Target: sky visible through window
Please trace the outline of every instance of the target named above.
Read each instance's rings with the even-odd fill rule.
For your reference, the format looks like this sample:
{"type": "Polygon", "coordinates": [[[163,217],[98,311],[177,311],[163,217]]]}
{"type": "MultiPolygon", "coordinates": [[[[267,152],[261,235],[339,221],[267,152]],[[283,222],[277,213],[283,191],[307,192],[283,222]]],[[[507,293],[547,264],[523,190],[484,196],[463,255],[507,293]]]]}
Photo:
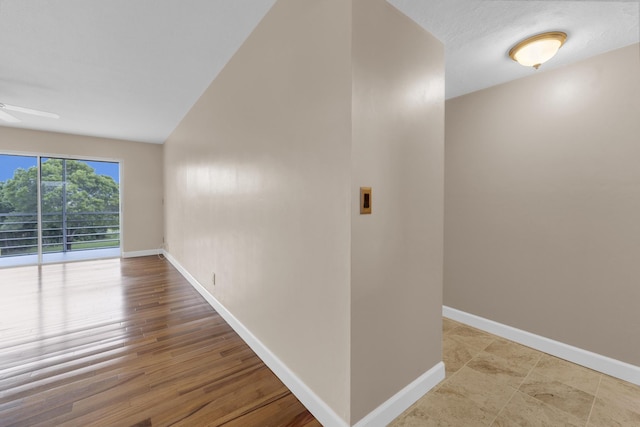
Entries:
{"type": "MultiPolygon", "coordinates": [[[[21,168],[25,170],[36,165],[36,157],[9,155],[4,155],[0,154],[0,182],[2,182],[12,178],[16,169],[21,168]]],[[[83,161],[94,169],[98,175],[106,175],[112,177],[116,183],[119,183],[119,164],[113,162],[91,161],[83,161]]]]}

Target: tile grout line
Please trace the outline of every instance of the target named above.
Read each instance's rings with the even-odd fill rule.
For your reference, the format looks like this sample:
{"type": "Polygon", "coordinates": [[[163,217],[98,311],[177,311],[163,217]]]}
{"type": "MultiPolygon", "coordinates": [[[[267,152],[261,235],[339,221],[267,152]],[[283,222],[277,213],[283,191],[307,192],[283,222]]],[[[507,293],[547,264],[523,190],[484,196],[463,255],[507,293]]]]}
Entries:
{"type": "MultiPolygon", "coordinates": [[[[531,397],[541,403],[542,405],[552,407],[550,408],[560,409],[551,405],[544,401],[539,399],[535,396],[528,395],[531,397]]],[[[538,364],[542,359],[543,356],[548,353],[541,352],[541,355],[536,364],[527,377],[528,378],[538,364]]],[[[588,423],[590,418],[591,412],[595,403],[595,394],[594,396],[594,401],[592,404],[590,412],[586,422],[585,427],[588,427],[588,423]]],[[[572,387],[567,384],[560,382],[560,383],[569,387],[572,387]]],[[[574,415],[566,411],[560,410],[571,415],[574,415]]],[[[602,377],[601,375],[600,380],[598,386],[599,389],[599,387],[602,377]]],[[[584,392],[585,391],[573,387],[575,389],[579,390],[584,392]]],[[[524,379],[523,382],[520,386],[521,387],[524,382],[524,379]]],[[[596,389],[596,394],[597,396],[597,391],[598,389],[596,389]]],[[[537,374],[540,375],[542,374],[537,374]]],[[[551,377],[546,377],[549,378],[551,377]]]]}
{"type": "Polygon", "coordinates": [[[571,365],[572,365],[572,368],[576,367],[579,369],[584,369],[588,371],[594,372],[598,375],[599,379],[598,385],[595,392],[587,391],[588,388],[569,383],[568,381],[564,381],[549,374],[544,372],[537,372],[536,374],[551,380],[556,381],[564,385],[586,393],[595,397],[598,388],[601,380],[602,373],[590,369],[574,363],[554,356],[547,353],[541,352],[542,353],[540,358],[537,362],[535,367],[545,356],[549,357],[553,359],[558,359],[571,365]]]}
{"type": "Polygon", "coordinates": [[[501,414],[511,401],[515,395],[518,391],[519,390],[514,388],[514,390],[507,401],[506,402],[498,412],[493,419],[489,426],[492,426],[501,414]]]}
{"type": "Polygon", "coordinates": [[[437,385],[436,389],[438,389],[442,387],[446,383],[457,374],[465,367],[466,367],[468,363],[474,359],[477,355],[474,355],[474,356],[458,369],[443,380],[442,382],[437,385]]]}
{"type": "Polygon", "coordinates": [[[529,370],[526,376],[525,376],[517,387],[518,388],[514,388],[514,392],[513,392],[508,400],[495,417],[490,425],[492,425],[497,419],[507,406],[510,401],[512,400],[516,393],[520,391],[520,388],[535,369],[540,361],[542,360],[542,354],[540,354],[537,359],[535,363],[529,370]]]}
{"type": "MultiPolygon", "coordinates": [[[[602,404],[599,404],[599,409],[595,412],[595,405],[597,402],[603,382],[607,379],[606,375],[601,373],[558,357],[530,347],[524,346],[532,350],[537,354],[530,361],[532,364],[525,375],[518,384],[511,388],[510,396],[506,399],[499,400],[494,403],[506,402],[499,407],[496,415],[492,418],[484,418],[483,425],[497,425],[499,419],[503,421],[510,416],[511,411],[520,399],[515,399],[515,395],[520,391],[522,397],[528,397],[532,398],[531,404],[542,405],[540,409],[547,408],[556,412],[563,420],[566,415],[571,415],[570,422],[574,425],[588,427],[592,425],[591,418],[593,417],[595,423],[600,416],[605,416],[601,412],[602,404]],[[563,386],[583,392],[592,397],[590,408],[586,418],[564,408],[544,401],[537,397],[537,386],[528,391],[533,393],[532,395],[519,389],[531,379],[536,378],[544,383],[547,380],[558,383],[563,386]],[[588,370],[592,373],[583,372],[577,372],[575,380],[573,375],[563,375],[564,369],[568,369],[570,373],[575,364],[580,369],[588,370]],[[593,373],[597,373],[598,381],[594,389],[593,385],[595,382],[593,373]],[[586,381],[579,381],[583,373],[586,378],[586,381]],[[557,359],[564,363],[556,364],[552,359],[557,359]],[[557,374],[554,374],[554,370],[561,369],[557,374]],[[549,361],[554,363],[547,364],[547,357],[549,361]],[[505,411],[508,406],[510,411],[505,411]],[[512,401],[514,405],[509,406],[512,401]],[[554,368],[549,371],[549,367],[554,368]],[[565,367],[564,362],[568,363],[565,367]],[[505,417],[501,416],[505,413],[505,417]]],[[[478,329],[470,325],[453,321],[455,326],[449,329],[447,333],[443,333],[443,338],[448,337],[454,338],[458,342],[458,333],[454,332],[461,326],[466,326],[472,329],[489,335],[493,339],[486,345],[482,345],[484,340],[477,337],[473,334],[460,334],[460,343],[469,350],[475,353],[461,366],[440,384],[438,388],[445,386],[450,383],[449,379],[456,382],[458,377],[463,374],[458,375],[463,369],[478,361],[491,345],[501,339],[512,343],[512,341],[478,329]],[[473,344],[469,346],[469,341],[473,344]]],[[[584,408],[589,401],[583,398],[581,414],[584,414],[584,408]]],[[[481,408],[485,407],[477,403],[475,404],[481,408]]],[[[504,355],[500,355],[498,359],[503,359],[504,355]]],[[[509,390],[504,390],[503,395],[509,390]]]]}
{"type": "MultiPolygon", "coordinates": [[[[501,338],[494,335],[484,331],[480,331],[487,334],[493,338],[491,342],[485,346],[480,350],[460,368],[450,376],[447,380],[454,376],[475,359],[489,347],[495,342],[501,338]]],[[[500,410],[495,416],[489,425],[490,426],[493,424],[500,414],[508,404],[519,389],[514,388],[514,390],[510,396],[500,410]]],[[[477,329],[470,326],[462,324],[462,325],[475,329],[477,329]]],[[[532,370],[537,365],[538,361],[536,363],[531,369],[532,370]]]]}
{"type": "MultiPolygon", "coordinates": [[[[459,372],[470,362],[474,359],[498,338],[494,338],[491,343],[484,347],[484,349],[480,350],[475,354],[466,362],[458,369],[454,372],[448,377],[447,376],[443,382],[438,386],[438,388],[459,372]]],[[[461,325],[455,327],[443,334],[443,339],[445,335],[449,335],[451,332],[459,327],[466,327],[476,329],[470,326],[463,324],[459,324],[461,325]]],[[[470,346],[463,344],[463,345],[468,351],[470,346]]],[[[475,347],[471,349],[476,350],[475,347]]],[[[490,335],[494,336],[491,333],[490,335]]]]}
{"type": "MultiPolygon", "coordinates": [[[[487,334],[493,337],[492,341],[474,355],[464,364],[457,370],[443,380],[434,390],[440,389],[442,387],[447,383],[461,371],[465,367],[472,361],[476,358],[487,348],[492,344],[500,338],[491,334],[487,334]]],[[[443,340],[445,335],[447,335],[459,326],[455,327],[443,334],[443,340]]],[[[460,324],[460,326],[466,326],[471,328],[476,329],[467,325],[460,324]]],[[[481,331],[485,333],[487,332],[481,331]]]]}
{"type": "Polygon", "coordinates": [[[602,380],[604,374],[600,374],[600,376],[598,384],[591,407],[585,426],[585,427],[589,427],[590,419],[594,409],[598,394],[602,380]]]}
{"type": "Polygon", "coordinates": [[[468,360],[465,364],[456,371],[456,373],[460,372],[465,366],[466,368],[468,364],[475,359],[482,353],[485,352],[486,348],[488,348],[491,344],[497,340],[497,338],[494,338],[489,344],[482,349],[478,351],[477,352],[476,354],[472,356],[472,358],[468,360]]]}
{"type": "MultiPolygon", "coordinates": [[[[488,334],[494,337],[492,341],[488,344],[468,361],[459,369],[455,372],[452,376],[458,373],[472,361],[478,357],[489,347],[500,338],[492,334],[488,334]]],[[[489,426],[493,424],[502,411],[508,404],[511,400],[517,391],[515,388],[513,392],[503,406],[493,419],[489,426]]]]}
{"type": "MultiPolygon", "coordinates": [[[[447,376],[431,390],[428,394],[432,392],[435,392],[447,384],[448,384],[451,379],[452,378],[461,371],[464,366],[466,366],[466,362],[465,365],[464,365],[454,372],[447,376]]],[[[448,335],[452,330],[457,329],[458,325],[450,330],[442,333],[442,339],[444,343],[445,334],[446,335],[448,335]]],[[[420,398],[427,396],[425,395],[420,398]]],[[[474,358],[472,357],[471,361],[474,358]]],[[[462,324],[459,325],[462,326],[462,324]]]]}

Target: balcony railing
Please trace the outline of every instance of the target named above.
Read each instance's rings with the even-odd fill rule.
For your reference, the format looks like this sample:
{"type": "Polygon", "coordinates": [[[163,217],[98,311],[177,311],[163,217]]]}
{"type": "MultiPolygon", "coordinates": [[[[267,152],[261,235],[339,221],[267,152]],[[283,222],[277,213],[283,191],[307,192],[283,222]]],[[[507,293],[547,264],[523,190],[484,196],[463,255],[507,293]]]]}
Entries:
{"type": "MultiPolygon", "coordinates": [[[[119,212],[86,212],[72,213],[66,212],[65,218],[61,213],[42,213],[42,249],[44,253],[111,248],[120,246],[119,212]]],[[[0,213],[0,257],[30,254],[38,253],[38,222],[36,213],[0,213]]]]}

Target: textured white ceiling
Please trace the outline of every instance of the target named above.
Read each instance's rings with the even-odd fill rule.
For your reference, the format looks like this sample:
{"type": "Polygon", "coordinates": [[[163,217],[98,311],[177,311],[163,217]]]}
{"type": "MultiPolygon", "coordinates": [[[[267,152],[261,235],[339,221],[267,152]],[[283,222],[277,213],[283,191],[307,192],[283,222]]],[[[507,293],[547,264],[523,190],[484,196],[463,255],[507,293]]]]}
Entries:
{"type": "MultiPolygon", "coordinates": [[[[0,0],[0,102],[57,113],[62,117],[58,120],[13,113],[22,123],[1,125],[157,143],[164,141],[274,3],[272,0],[0,0]]],[[[640,41],[640,1],[597,1],[388,0],[446,44],[446,93],[449,98],[535,73],[511,61],[506,53],[521,38],[546,30],[564,30],[570,37],[556,58],[541,67],[539,72],[640,41]]]]}
{"type": "Polygon", "coordinates": [[[0,103],[10,104],[57,113],[62,117],[58,120],[42,118],[18,113],[11,113],[23,121],[11,126],[162,144],[273,4],[274,0],[0,0],[0,103]]]}
{"type": "Polygon", "coordinates": [[[451,98],[512,80],[555,68],[640,41],[640,1],[569,1],[499,0],[387,0],[434,35],[445,44],[446,66],[446,97],[451,98]],[[510,59],[508,53],[511,47],[524,38],[543,32],[555,30],[564,31],[569,37],[557,55],[538,70],[521,66],[510,59]]]}

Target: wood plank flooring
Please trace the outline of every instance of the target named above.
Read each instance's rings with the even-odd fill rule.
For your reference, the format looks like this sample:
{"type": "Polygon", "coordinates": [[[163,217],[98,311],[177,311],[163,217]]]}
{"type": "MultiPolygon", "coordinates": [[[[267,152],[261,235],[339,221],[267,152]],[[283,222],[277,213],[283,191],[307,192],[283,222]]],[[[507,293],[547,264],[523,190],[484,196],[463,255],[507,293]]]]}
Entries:
{"type": "Polygon", "coordinates": [[[0,269],[0,426],[179,426],[321,426],[318,422],[224,321],[168,262],[157,257],[144,257],[5,269],[0,269]]]}

